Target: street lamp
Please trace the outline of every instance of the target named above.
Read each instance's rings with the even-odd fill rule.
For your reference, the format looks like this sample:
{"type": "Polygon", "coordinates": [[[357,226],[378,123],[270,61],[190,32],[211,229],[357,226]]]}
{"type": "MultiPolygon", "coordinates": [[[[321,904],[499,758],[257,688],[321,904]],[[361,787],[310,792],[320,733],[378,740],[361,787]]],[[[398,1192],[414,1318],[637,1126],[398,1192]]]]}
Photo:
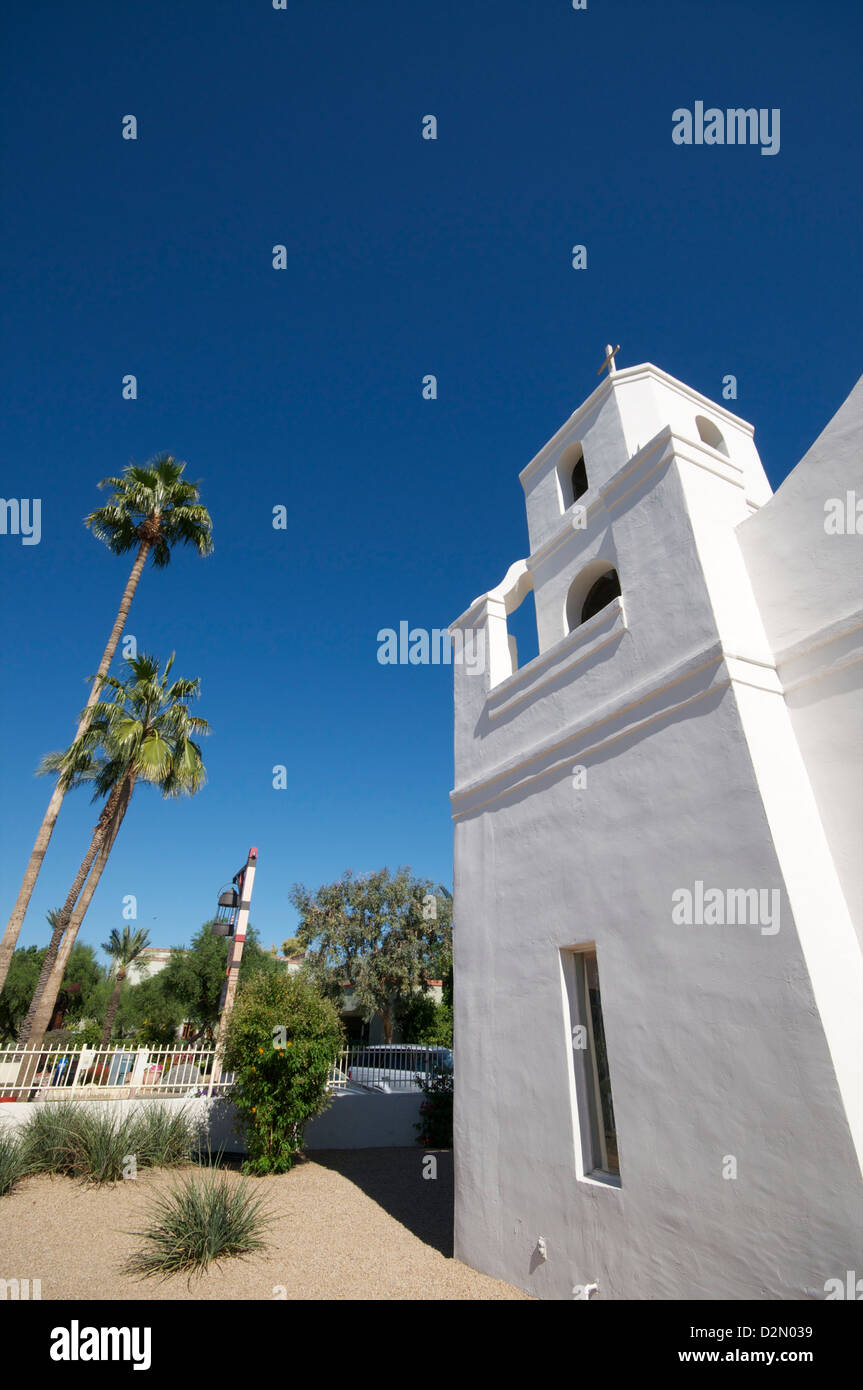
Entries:
{"type": "MultiPolygon", "coordinates": [[[[235,915],[240,903],[239,893],[235,887],[224,887],[218,897],[217,914],[211,925],[211,931],[214,935],[224,937],[232,936],[234,931],[235,915]]],[[[232,880],[236,884],[238,875],[232,880]]]]}

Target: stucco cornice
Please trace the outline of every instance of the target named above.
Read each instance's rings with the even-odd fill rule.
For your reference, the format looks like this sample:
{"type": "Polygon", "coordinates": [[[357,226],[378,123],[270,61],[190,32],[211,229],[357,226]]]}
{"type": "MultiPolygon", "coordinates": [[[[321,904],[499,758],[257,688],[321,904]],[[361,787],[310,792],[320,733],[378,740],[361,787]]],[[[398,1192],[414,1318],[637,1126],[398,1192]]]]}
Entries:
{"type": "Polygon", "coordinates": [[[857,611],[809,633],[806,637],[776,653],[776,663],[786,694],[818,680],[832,676],[863,661],[863,609],[857,611]]]}
{"type": "Polygon", "coordinates": [[[648,732],[651,727],[711,694],[736,685],[748,685],[781,697],[783,693],[774,668],[759,660],[724,652],[721,642],[714,642],[694,653],[683,661],[622,694],[621,698],[596,707],[568,726],[551,741],[543,740],[520,756],[506,760],[451,792],[453,820],[469,815],[520,788],[567,772],[575,760],[582,763],[620,739],[648,732]]]}

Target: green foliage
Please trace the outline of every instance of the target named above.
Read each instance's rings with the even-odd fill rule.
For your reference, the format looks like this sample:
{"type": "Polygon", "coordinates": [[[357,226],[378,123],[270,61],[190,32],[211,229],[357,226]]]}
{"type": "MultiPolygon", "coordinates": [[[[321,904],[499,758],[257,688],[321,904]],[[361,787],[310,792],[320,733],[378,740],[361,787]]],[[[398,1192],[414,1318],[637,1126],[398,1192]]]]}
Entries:
{"type": "Polygon", "coordinates": [[[0,1036],[5,1040],[15,1038],[27,1011],[47,949],[32,946],[15,950],[12,956],[6,981],[0,997],[0,1036]]]}
{"type": "MultiPolygon", "coordinates": [[[[18,949],[13,953],[8,974],[0,999],[0,1040],[4,1041],[16,1038],[29,1007],[48,948],[32,946],[18,949]]],[[[83,1016],[99,1018],[104,1017],[110,990],[106,983],[105,971],[99,964],[93,947],[76,942],[70,954],[63,983],[64,988],[73,982],[81,986],[80,992],[70,995],[66,1021],[70,1023],[83,1016]]]]}
{"type": "Polygon", "coordinates": [[[28,1170],[27,1160],[24,1148],[18,1136],[13,1132],[0,1131],[0,1196],[10,1193],[28,1170]]]}
{"type": "Polygon", "coordinates": [[[194,794],[206,783],[206,772],[197,738],[209,734],[207,721],[191,713],[190,702],[200,697],[200,680],[181,677],[168,681],[174,662],[173,652],[161,672],[158,658],[144,653],[124,659],[121,677],[105,676],[100,689],[100,699],[93,705],[87,730],[63,753],[50,754],[42,761],[42,770],[62,773],[65,766],[74,769],[74,779],[92,780],[94,801],[109,794],[123,783],[131,790],[135,780],[155,785],[165,799],[194,794]]]}
{"type": "Polygon", "coordinates": [[[449,1005],[438,1003],[427,994],[417,993],[399,1007],[397,1016],[401,1031],[402,1041],[406,1043],[452,1046],[452,1009],[449,1005]]]}
{"type": "MultiPolygon", "coordinates": [[[[174,948],[164,969],[154,976],[123,990],[114,1025],[114,1037],[134,1036],[142,1042],[171,1044],[175,1039],[177,1030],[181,1022],[188,1021],[195,1027],[197,1036],[212,1043],[217,1028],[221,993],[227,964],[228,938],[213,936],[209,922],[203,924],[192,940],[190,949],[174,948]]],[[[281,974],[285,967],[261,947],[255,928],[249,925],[239,975],[240,984],[260,974],[281,974]]]]}
{"type": "Polygon", "coordinates": [[[85,1046],[97,1046],[101,1043],[102,1026],[96,1018],[76,1018],[69,1026],[68,1031],[75,1043],[85,1046]]]}
{"type": "Polygon", "coordinates": [[[166,966],[159,976],[165,995],[173,999],[180,1005],[183,1017],[193,1023],[198,1030],[212,1039],[218,1018],[219,999],[224,981],[228,951],[228,939],[212,936],[209,924],[204,924],[193,938],[190,951],[174,949],[166,966]]]}
{"type": "Polygon", "coordinates": [[[357,878],[347,870],[339,880],[312,893],[302,885],[294,885],[290,898],[300,915],[299,939],[307,950],[305,967],[320,988],[332,998],[339,1000],[345,985],[349,985],[367,1020],[376,1012],[381,1015],[387,1040],[391,1040],[396,1011],[432,978],[440,978],[436,971],[443,952],[450,950],[452,923],[452,897],[446,890],[428,880],[414,878],[409,868],[401,868],[393,875],[386,869],[357,878]],[[433,897],[435,916],[430,916],[424,906],[433,897]]]}
{"type": "Polygon", "coordinates": [[[246,1180],[233,1181],[213,1168],[207,1175],[190,1175],[172,1188],[168,1194],[157,1199],[152,1210],[150,1227],[137,1233],[147,1244],[126,1262],[126,1273],[142,1278],[153,1277],[164,1279],[178,1273],[203,1273],[211,1263],[264,1248],[263,1233],[270,1219],[263,1210],[262,1199],[251,1191],[246,1180]]]}
{"type": "Polygon", "coordinates": [[[109,940],[102,944],[102,948],[114,961],[116,968],[116,977],[101,1036],[102,1045],[107,1046],[110,1041],[129,965],[137,959],[149,944],[149,935],[147,930],[142,928],[132,929],[127,922],[120,933],[116,927],[112,929],[109,940]]]}
{"type": "Polygon", "coordinates": [[[23,1130],[22,1138],[31,1172],[60,1174],[88,1179],[97,1183],[120,1180],[127,1157],[132,1151],[133,1116],[115,1111],[95,1111],[71,1101],[44,1105],[30,1116],[23,1130]]]}
{"type": "Polygon", "coordinates": [[[113,1033],[115,1038],[134,1037],[143,1044],[170,1045],[175,1042],[177,1030],[185,1018],[184,1004],[166,987],[165,969],[156,975],[125,989],[122,994],[114,1023],[113,1033]]]}
{"type": "Polygon", "coordinates": [[[421,1088],[425,1095],[420,1107],[421,1119],[414,1127],[418,1133],[418,1143],[428,1148],[451,1148],[453,1144],[453,1096],[454,1086],[453,1073],[450,1071],[436,1074],[430,1078],[421,1081],[421,1088]]]}
{"type": "Polygon", "coordinates": [[[111,1108],[97,1109],[72,1101],[47,1104],[33,1111],[20,1133],[22,1148],[27,1172],[60,1174],[96,1183],[112,1182],[121,1179],[131,1154],[139,1167],[170,1166],[189,1161],[198,1148],[198,1129],[186,1112],[170,1113],[163,1107],[149,1106],[131,1114],[122,1114],[111,1108]]]}
{"type": "Polygon", "coordinates": [[[102,943],[102,949],[116,964],[118,971],[124,971],[149,945],[149,934],[147,928],[132,929],[127,922],[121,932],[116,927],[112,928],[108,942],[102,943]]]}
{"type": "Polygon", "coordinates": [[[200,1133],[196,1123],[185,1109],[173,1110],[149,1102],[136,1113],[133,1137],[136,1160],[139,1167],[172,1167],[187,1163],[197,1155],[200,1147],[200,1133]]]}
{"type": "Polygon", "coordinates": [[[80,985],[80,992],[70,996],[70,1005],[66,1014],[67,1023],[82,1017],[98,1017],[103,1014],[109,991],[104,967],[98,961],[94,947],[77,941],[70,952],[63,981],[63,989],[73,983],[80,985]]]}
{"type": "Polygon", "coordinates": [[[114,554],[122,554],[137,548],[144,538],[151,544],[153,562],[157,568],[169,564],[172,548],[180,544],[190,545],[203,557],[213,550],[211,518],[200,501],[199,484],[183,478],[186,463],[176,460],[166,452],[155,456],[144,466],[130,463],[119,477],[107,477],[99,483],[99,488],[112,488],[108,501],[85,518],[85,523],[97,538],[103,541],[114,554]]]}
{"type": "Polygon", "coordinates": [[[452,1010],[454,1005],[453,957],[451,948],[442,961],[442,1003],[452,1010]]]}
{"type": "Polygon", "coordinates": [[[232,1097],[245,1124],[249,1158],[243,1170],[259,1174],[288,1171],[301,1148],[305,1124],[324,1109],[328,1101],[327,1077],[343,1043],[343,1031],[337,1010],[302,974],[290,975],[280,970],[276,973],[259,973],[240,987],[229,1025],[225,1051],[225,1067],[236,1074],[236,1086],[232,1097]]]}

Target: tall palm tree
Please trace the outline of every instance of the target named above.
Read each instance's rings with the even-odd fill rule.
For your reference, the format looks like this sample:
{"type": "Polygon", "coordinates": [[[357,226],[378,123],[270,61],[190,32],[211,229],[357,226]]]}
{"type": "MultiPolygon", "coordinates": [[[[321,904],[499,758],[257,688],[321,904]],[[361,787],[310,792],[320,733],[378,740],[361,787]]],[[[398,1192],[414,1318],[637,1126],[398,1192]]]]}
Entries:
{"type": "MultiPolygon", "coordinates": [[[[181,544],[190,545],[203,557],[213,551],[211,518],[199,498],[198,484],[182,479],[186,465],[163,453],[142,466],[128,465],[121,476],[103,479],[98,486],[113,488],[109,501],[84,518],[87,526],[117,556],[135,550],[135,558],[112,629],[76,732],[76,742],[85,733],[121,636],[147,557],[151,554],[156,568],[168,566],[173,548],[181,544]]],[[[0,991],[5,981],[10,962],[67,787],[60,778],[56,784],[28,862],[26,871],[0,945],[0,991]]]]}
{"type": "Polygon", "coordinates": [[[149,944],[149,937],[146,929],[137,929],[133,933],[127,923],[120,934],[116,928],[112,929],[109,941],[102,944],[102,949],[113,958],[117,966],[116,983],[108,1007],[101,1037],[101,1046],[107,1046],[110,1041],[115,1017],[118,1009],[123,984],[127,975],[127,968],[149,944]]]}
{"type": "Polygon", "coordinates": [[[40,1039],[50,1019],[51,1007],[62,982],[65,965],[95,887],[88,879],[91,870],[100,877],[115,841],[138,780],[154,784],[166,798],[195,793],[205,784],[206,774],[199,745],[193,739],[209,732],[208,722],[191,714],[188,702],[200,695],[199,681],[182,678],[167,683],[174,659],[173,653],[160,676],[158,660],[143,653],[126,660],[127,680],[107,676],[104,683],[113,693],[113,698],[95,704],[88,730],[63,754],[49,755],[49,763],[66,768],[66,781],[92,779],[95,788],[94,799],[108,796],[86,854],[59,915],[26,1018],[19,1034],[19,1043],[40,1039]]]}

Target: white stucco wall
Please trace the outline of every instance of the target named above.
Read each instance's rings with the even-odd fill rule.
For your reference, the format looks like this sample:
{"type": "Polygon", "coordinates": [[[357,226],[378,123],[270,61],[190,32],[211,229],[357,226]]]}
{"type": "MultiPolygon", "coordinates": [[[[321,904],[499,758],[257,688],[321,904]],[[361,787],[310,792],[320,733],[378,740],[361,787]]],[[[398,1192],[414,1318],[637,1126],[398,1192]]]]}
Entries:
{"type": "MultiPolygon", "coordinates": [[[[728,445],[727,457],[702,442],[683,416],[695,394],[651,368],[638,368],[631,409],[614,382],[594,414],[617,398],[617,427],[608,426],[589,466],[588,529],[563,535],[532,464],[526,472],[541,655],[520,672],[484,681],[455,666],[455,1024],[459,1056],[455,1110],[457,1258],[545,1297],[569,1298],[574,1286],[598,1282],[600,1298],[824,1298],[824,1282],[861,1262],[861,1187],[852,1127],[860,1131],[859,952],[825,829],[797,740],[736,528],[770,495],[748,428],[712,411],[728,445]],[[621,1163],[620,1187],[589,1180],[560,952],[590,943],[596,946],[621,1163]],[[780,930],[768,935],[756,926],[681,926],[672,921],[672,894],[701,880],[708,887],[778,891],[780,930]],[[598,555],[614,555],[623,595],[582,629],[556,637],[552,625],[574,575],[598,555]],[[586,768],[586,787],[574,787],[574,766],[586,768]],[[737,1179],[723,1178],[729,1156],[737,1162],[737,1179]]],[[[458,623],[481,626],[489,609],[479,600],[458,623]]]]}
{"type": "Polygon", "coordinates": [[[738,527],[739,541],[786,696],[792,722],[859,938],[863,942],[863,703],[859,666],[863,658],[863,514],[856,523],[861,528],[827,529],[825,506],[831,499],[841,500],[845,511],[863,500],[863,381],[862,377],[832,420],[766,506],[738,527]]]}

